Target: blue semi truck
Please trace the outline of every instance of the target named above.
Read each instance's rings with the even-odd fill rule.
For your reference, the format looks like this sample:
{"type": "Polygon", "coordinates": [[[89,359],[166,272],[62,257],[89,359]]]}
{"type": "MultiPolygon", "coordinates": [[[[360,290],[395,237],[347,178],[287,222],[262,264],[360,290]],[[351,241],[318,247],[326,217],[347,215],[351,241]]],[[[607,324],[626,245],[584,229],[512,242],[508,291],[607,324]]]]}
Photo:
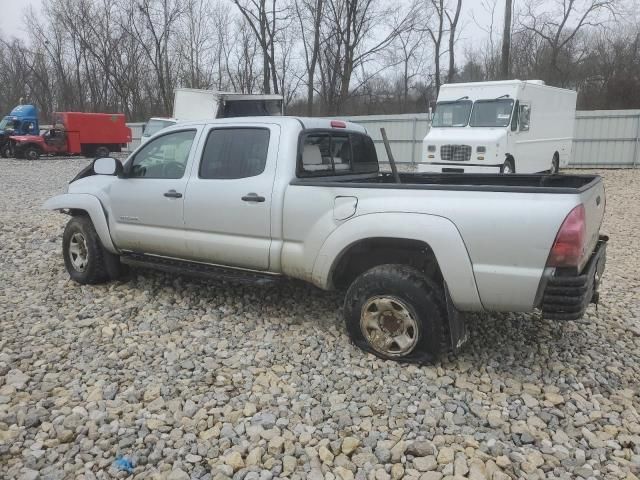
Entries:
{"type": "Polygon", "coordinates": [[[34,105],[18,105],[6,116],[0,122],[0,155],[5,158],[11,156],[11,151],[9,137],[16,135],[39,135],[38,110],[34,105]]]}

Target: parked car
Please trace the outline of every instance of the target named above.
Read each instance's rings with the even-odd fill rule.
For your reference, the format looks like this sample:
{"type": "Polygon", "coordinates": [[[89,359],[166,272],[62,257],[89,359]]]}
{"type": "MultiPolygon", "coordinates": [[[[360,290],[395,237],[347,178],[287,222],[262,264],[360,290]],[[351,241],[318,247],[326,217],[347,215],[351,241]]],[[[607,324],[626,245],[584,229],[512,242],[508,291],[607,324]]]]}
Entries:
{"type": "Polygon", "coordinates": [[[430,129],[423,142],[423,163],[419,164],[418,171],[425,172],[484,173],[533,173],[545,171],[556,173],[568,164],[572,150],[577,95],[575,91],[548,86],[538,80],[529,81],[509,80],[504,81],[465,83],[443,85],[440,90],[430,129]]]}
{"type": "Polygon", "coordinates": [[[227,118],[253,116],[283,115],[283,96],[273,94],[243,94],[201,89],[179,88],[175,90],[173,113],[173,118],[151,117],[145,126],[141,139],[141,144],[145,143],[148,139],[163,128],[175,124],[179,121],[208,120],[219,118],[227,118]]]}
{"type": "Polygon", "coordinates": [[[121,264],[145,265],[169,271],[264,282],[292,276],[325,289],[346,289],[344,315],[348,333],[358,346],[383,358],[421,362],[434,359],[448,346],[456,351],[467,338],[463,312],[504,311],[527,312],[539,307],[547,318],[564,320],[581,318],[590,302],[595,301],[606,255],[606,237],[598,235],[605,208],[605,192],[601,178],[595,175],[517,175],[399,174],[400,184],[393,175],[380,172],[374,144],[362,126],[341,121],[315,118],[257,117],[186,123],[169,127],[134,152],[123,164],[112,158],[98,159],[70,182],[67,193],[49,199],[43,207],[71,215],[63,236],[63,258],[71,279],[86,285],[119,277],[121,264]]]}
{"type": "Polygon", "coordinates": [[[88,157],[106,157],[112,152],[119,152],[131,142],[132,137],[130,128],[126,126],[124,114],[66,112],[54,113],[54,127],[39,135],[23,135],[10,137],[12,153],[18,158],[37,159],[41,155],[53,154],[58,155],[68,155],[81,154],[88,157]]]}

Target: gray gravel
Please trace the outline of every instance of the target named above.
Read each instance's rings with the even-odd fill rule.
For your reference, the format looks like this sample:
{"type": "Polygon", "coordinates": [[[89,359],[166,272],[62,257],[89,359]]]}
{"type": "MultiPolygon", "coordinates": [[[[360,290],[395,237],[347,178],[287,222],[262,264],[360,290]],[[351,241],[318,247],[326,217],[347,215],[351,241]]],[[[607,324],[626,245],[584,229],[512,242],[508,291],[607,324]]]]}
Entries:
{"type": "Polygon", "coordinates": [[[605,171],[608,199],[604,229],[612,238],[599,309],[590,306],[585,323],[541,321],[539,314],[487,315],[473,319],[471,341],[462,354],[426,368],[381,361],[350,346],[340,318],[341,296],[291,282],[269,287],[247,287],[136,270],[128,280],[89,288],[72,283],[64,269],[59,247],[66,217],[38,209],[45,199],[58,191],[87,161],[79,159],[44,159],[33,162],[0,159],[0,476],[6,478],[124,478],[129,475],[113,465],[119,455],[135,464],[133,478],[269,479],[279,477],[319,479],[438,479],[578,478],[635,479],[640,470],[640,272],[640,171],[605,171]]]}

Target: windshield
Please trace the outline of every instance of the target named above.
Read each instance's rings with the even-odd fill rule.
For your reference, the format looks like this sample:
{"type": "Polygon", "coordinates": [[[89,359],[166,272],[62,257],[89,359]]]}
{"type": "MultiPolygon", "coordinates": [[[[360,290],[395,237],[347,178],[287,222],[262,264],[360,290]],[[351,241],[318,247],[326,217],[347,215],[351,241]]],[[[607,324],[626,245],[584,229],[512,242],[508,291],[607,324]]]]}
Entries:
{"type": "Polygon", "coordinates": [[[472,104],[471,100],[465,100],[463,101],[439,102],[436,106],[432,123],[432,127],[463,127],[467,125],[472,104]]]}
{"type": "Polygon", "coordinates": [[[479,100],[474,103],[470,121],[470,126],[475,127],[505,127],[509,125],[513,108],[513,99],[506,99],[483,100],[479,100]]]}
{"type": "Polygon", "coordinates": [[[145,127],[143,135],[145,137],[149,137],[153,135],[164,128],[175,124],[175,122],[171,120],[152,119],[148,121],[145,127]]]}
{"type": "Polygon", "coordinates": [[[0,122],[0,130],[14,130],[19,125],[19,121],[17,120],[12,120],[12,118],[7,116],[3,118],[0,122]]]}

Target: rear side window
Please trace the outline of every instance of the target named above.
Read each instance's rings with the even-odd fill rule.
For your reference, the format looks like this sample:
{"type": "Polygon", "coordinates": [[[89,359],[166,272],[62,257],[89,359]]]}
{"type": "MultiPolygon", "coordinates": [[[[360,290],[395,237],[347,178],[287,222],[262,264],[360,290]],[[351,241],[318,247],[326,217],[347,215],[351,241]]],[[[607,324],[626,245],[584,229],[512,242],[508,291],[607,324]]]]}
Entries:
{"type": "Polygon", "coordinates": [[[205,179],[236,179],[256,176],[262,173],[265,168],[268,151],[270,133],[268,129],[260,128],[223,128],[212,130],[209,134],[204,149],[199,171],[199,177],[205,179]]]}
{"type": "Polygon", "coordinates": [[[375,148],[371,139],[363,134],[327,132],[322,131],[303,134],[299,154],[299,176],[322,176],[361,173],[373,173],[378,172],[378,163],[375,148]]]}

